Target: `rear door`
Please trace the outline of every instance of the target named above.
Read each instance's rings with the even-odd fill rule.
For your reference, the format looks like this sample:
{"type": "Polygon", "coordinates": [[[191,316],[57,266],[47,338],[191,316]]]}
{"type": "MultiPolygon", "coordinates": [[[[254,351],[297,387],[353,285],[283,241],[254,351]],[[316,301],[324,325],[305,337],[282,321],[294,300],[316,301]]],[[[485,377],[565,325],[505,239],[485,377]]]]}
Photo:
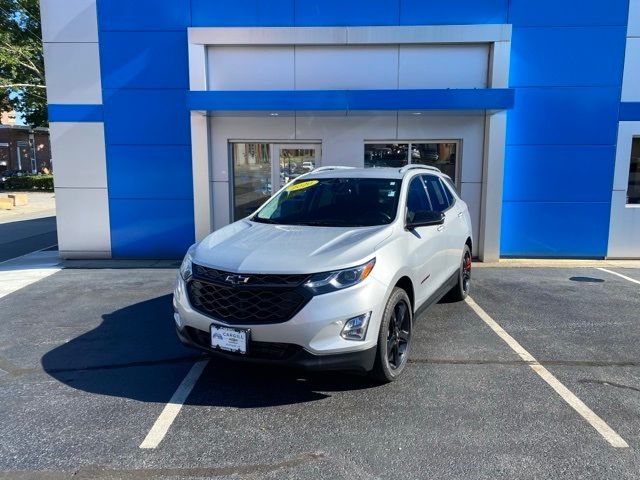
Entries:
{"type": "Polygon", "coordinates": [[[462,251],[466,238],[462,238],[464,229],[463,215],[460,209],[461,203],[456,205],[455,197],[449,192],[443,184],[441,179],[435,175],[424,175],[423,178],[432,206],[434,210],[445,214],[445,219],[443,226],[442,253],[442,264],[441,262],[442,274],[441,283],[445,282],[453,273],[457,271],[460,265],[462,255],[462,251]]]}

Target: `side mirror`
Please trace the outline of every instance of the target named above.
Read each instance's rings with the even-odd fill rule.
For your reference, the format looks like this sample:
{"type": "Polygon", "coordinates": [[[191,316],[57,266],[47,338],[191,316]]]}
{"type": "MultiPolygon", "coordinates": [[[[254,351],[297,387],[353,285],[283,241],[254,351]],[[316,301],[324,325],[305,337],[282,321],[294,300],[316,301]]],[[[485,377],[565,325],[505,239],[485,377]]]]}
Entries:
{"type": "Polygon", "coordinates": [[[407,221],[405,227],[408,231],[417,227],[426,226],[438,225],[443,224],[445,219],[445,215],[443,212],[427,211],[418,211],[414,213],[414,217],[412,221],[407,221]]]}

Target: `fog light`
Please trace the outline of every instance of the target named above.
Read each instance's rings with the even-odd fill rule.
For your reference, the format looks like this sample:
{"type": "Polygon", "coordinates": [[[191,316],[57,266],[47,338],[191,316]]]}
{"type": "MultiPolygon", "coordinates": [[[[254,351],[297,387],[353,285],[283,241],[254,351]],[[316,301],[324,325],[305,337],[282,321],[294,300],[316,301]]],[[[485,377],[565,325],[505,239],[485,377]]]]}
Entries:
{"type": "Polygon", "coordinates": [[[349,340],[361,341],[365,339],[371,312],[355,317],[351,318],[347,320],[342,330],[341,334],[342,338],[349,340]]]}
{"type": "Polygon", "coordinates": [[[174,320],[176,324],[179,328],[182,328],[183,325],[181,317],[179,314],[180,313],[175,312],[174,315],[174,320]]]}

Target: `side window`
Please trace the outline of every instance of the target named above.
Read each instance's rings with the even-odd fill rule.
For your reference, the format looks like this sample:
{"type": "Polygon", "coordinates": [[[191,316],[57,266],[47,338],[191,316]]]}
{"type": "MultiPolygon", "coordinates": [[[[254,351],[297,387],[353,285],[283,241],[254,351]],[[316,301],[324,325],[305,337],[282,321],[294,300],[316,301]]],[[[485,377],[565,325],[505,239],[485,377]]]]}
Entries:
{"type": "Polygon", "coordinates": [[[408,188],[406,211],[406,220],[410,222],[413,221],[416,212],[419,211],[431,210],[431,206],[422,181],[420,177],[416,176],[411,181],[408,188]]]}
{"type": "Polygon", "coordinates": [[[454,204],[455,202],[455,198],[452,192],[451,182],[447,179],[445,182],[441,177],[441,182],[445,192],[449,205],[450,206],[454,204]]]}
{"type": "Polygon", "coordinates": [[[438,177],[430,175],[424,175],[424,183],[432,203],[434,211],[441,212],[445,211],[449,206],[449,202],[444,189],[438,177]]]}

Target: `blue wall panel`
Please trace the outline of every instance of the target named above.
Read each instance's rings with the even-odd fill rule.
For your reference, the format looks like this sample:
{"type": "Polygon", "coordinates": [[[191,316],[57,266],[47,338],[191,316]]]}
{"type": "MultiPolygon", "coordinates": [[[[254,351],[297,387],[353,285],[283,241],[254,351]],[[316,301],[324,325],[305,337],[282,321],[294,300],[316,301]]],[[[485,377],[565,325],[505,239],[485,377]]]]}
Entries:
{"type": "Polygon", "coordinates": [[[520,88],[516,93],[515,107],[508,114],[507,144],[582,144],[586,145],[601,144],[614,144],[616,140],[618,111],[620,95],[620,87],[547,87],[543,88],[520,88]]]}
{"type": "Polygon", "coordinates": [[[510,85],[515,87],[528,86],[617,86],[621,85],[624,54],[626,29],[622,27],[596,27],[546,28],[514,28],[512,38],[510,85]]]}
{"type": "Polygon", "coordinates": [[[102,49],[100,57],[103,89],[124,88],[189,88],[188,67],[187,36],[185,32],[101,32],[100,41],[109,47],[102,49]]]}
{"type": "Polygon", "coordinates": [[[190,0],[97,0],[98,23],[100,30],[129,30],[133,31],[148,30],[184,30],[190,23],[190,0]]]}
{"type": "Polygon", "coordinates": [[[294,24],[294,0],[192,0],[192,26],[196,27],[205,26],[290,26],[294,24]]]}
{"type": "Polygon", "coordinates": [[[510,0],[509,23],[520,26],[565,26],[588,25],[627,25],[628,0],[510,0]]]}
{"type": "Polygon", "coordinates": [[[333,26],[356,25],[399,25],[400,7],[399,0],[295,0],[295,24],[299,26],[317,26],[324,25],[333,26]]]}
{"type": "Polygon", "coordinates": [[[447,0],[401,0],[400,9],[400,24],[405,25],[418,25],[422,24],[429,25],[448,24],[452,25],[465,24],[496,24],[507,23],[508,5],[508,0],[459,0],[455,1],[447,0]]]}
{"type": "Polygon", "coordinates": [[[170,200],[154,199],[150,200],[134,199],[109,199],[112,253],[115,258],[179,258],[183,256],[187,249],[194,241],[193,200],[170,200]]]}
{"type": "Polygon", "coordinates": [[[98,104],[49,104],[47,107],[47,114],[49,122],[99,122],[103,121],[103,106],[98,104]]]}
{"type": "Polygon", "coordinates": [[[154,198],[193,199],[191,151],[190,146],[171,146],[108,145],[106,150],[107,154],[107,170],[109,190],[109,198],[131,199],[138,198],[150,199],[154,198]]]}
{"type": "Polygon", "coordinates": [[[502,212],[502,227],[501,252],[502,256],[559,257],[601,257],[606,256],[610,207],[609,202],[595,203],[570,203],[552,202],[548,203],[520,202],[504,202],[502,212]]]}
{"type": "Polygon", "coordinates": [[[554,201],[609,202],[611,198],[611,189],[615,156],[615,149],[614,145],[600,146],[536,145],[532,146],[508,146],[505,153],[503,201],[554,201]]]}
{"type": "Polygon", "coordinates": [[[105,127],[105,140],[107,144],[141,145],[190,145],[190,118],[186,103],[186,92],[182,90],[105,90],[103,92],[105,127]]]}

